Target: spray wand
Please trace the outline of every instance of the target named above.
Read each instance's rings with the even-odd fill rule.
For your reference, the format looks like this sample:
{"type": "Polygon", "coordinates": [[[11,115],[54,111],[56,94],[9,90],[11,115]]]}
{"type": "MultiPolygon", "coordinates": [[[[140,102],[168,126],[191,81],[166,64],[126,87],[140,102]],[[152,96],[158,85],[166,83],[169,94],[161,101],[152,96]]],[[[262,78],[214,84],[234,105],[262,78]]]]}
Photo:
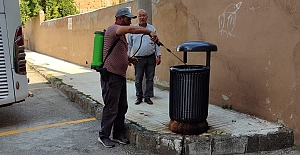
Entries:
{"type": "Polygon", "coordinates": [[[163,45],[163,43],[162,43],[158,41],[158,42],[155,43],[159,46],[162,46],[169,52],[179,60],[183,63],[185,64],[183,65],[185,65],[189,68],[190,68],[185,62],[178,57],[168,48],[163,45]]]}
{"type": "MultiPolygon", "coordinates": [[[[162,46],[169,52],[179,60],[183,63],[185,64],[183,65],[185,65],[189,68],[190,68],[185,62],[178,57],[168,48],[164,46],[164,44],[159,41],[156,41],[158,42],[154,42],[159,46],[162,46]]],[[[139,50],[141,46],[142,42],[142,37],[145,35],[142,35],[141,38],[140,44],[138,48],[131,57],[131,58],[134,57],[139,50]]]]}

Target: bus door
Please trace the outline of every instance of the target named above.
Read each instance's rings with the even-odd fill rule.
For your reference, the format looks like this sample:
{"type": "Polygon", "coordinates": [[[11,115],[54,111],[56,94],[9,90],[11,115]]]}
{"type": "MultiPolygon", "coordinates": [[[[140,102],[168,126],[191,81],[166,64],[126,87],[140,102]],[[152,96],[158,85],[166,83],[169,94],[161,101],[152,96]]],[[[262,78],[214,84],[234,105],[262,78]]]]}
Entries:
{"type": "MultiPolygon", "coordinates": [[[[10,103],[15,102],[15,98],[14,83],[12,75],[12,69],[11,71],[12,66],[10,49],[9,44],[8,31],[6,24],[6,20],[4,12],[1,10],[3,6],[3,0],[0,0],[1,5],[0,6],[0,55],[0,106],[2,102],[3,103],[10,103]]],[[[13,44],[13,40],[9,43],[13,44]]]]}
{"type": "Polygon", "coordinates": [[[0,14],[4,13],[4,5],[3,0],[0,0],[0,14]]]}

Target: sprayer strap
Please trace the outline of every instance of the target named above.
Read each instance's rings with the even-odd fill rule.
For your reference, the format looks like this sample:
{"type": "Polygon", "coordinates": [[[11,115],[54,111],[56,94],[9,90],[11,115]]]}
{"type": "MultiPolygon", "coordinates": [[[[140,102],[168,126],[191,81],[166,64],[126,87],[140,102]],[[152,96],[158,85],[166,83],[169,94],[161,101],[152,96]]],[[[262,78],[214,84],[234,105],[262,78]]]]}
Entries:
{"type": "Polygon", "coordinates": [[[111,53],[114,48],[119,40],[120,40],[120,37],[118,37],[118,38],[113,44],[110,48],[103,62],[103,66],[107,58],[111,53]]]}

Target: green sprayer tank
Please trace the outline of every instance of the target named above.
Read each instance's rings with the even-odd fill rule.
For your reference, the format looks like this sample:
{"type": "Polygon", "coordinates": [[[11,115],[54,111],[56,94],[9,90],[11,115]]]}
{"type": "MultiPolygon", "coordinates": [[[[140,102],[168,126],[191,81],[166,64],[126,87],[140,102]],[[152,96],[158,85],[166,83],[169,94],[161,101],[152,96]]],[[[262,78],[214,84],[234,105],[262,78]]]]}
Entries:
{"type": "Polygon", "coordinates": [[[102,31],[95,31],[94,34],[95,34],[94,37],[94,44],[93,53],[93,57],[91,65],[91,68],[96,70],[97,72],[99,67],[100,69],[103,64],[103,50],[104,42],[104,38],[105,30],[104,32],[102,31]]]}

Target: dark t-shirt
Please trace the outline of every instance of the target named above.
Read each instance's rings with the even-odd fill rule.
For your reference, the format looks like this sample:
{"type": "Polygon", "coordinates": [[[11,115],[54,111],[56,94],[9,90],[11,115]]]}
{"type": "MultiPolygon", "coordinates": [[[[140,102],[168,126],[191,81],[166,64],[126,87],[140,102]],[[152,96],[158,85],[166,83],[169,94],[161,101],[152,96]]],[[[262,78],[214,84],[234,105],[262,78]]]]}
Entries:
{"type": "Polygon", "coordinates": [[[114,42],[120,37],[120,39],[117,43],[115,47],[113,49],[111,53],[107,58],[104,64],[104,66],[109,72],[113,73],[126,77],[126,73],[128,66],[128,54],[127,56],[128,45],[126,40],[125,35],[119,36],[116,35],[116,31],[120,25],[116,25],[116,24],[107,28],[104,38],[103,61],[104,60],[108,52],[108,51],[114,42]]]}

